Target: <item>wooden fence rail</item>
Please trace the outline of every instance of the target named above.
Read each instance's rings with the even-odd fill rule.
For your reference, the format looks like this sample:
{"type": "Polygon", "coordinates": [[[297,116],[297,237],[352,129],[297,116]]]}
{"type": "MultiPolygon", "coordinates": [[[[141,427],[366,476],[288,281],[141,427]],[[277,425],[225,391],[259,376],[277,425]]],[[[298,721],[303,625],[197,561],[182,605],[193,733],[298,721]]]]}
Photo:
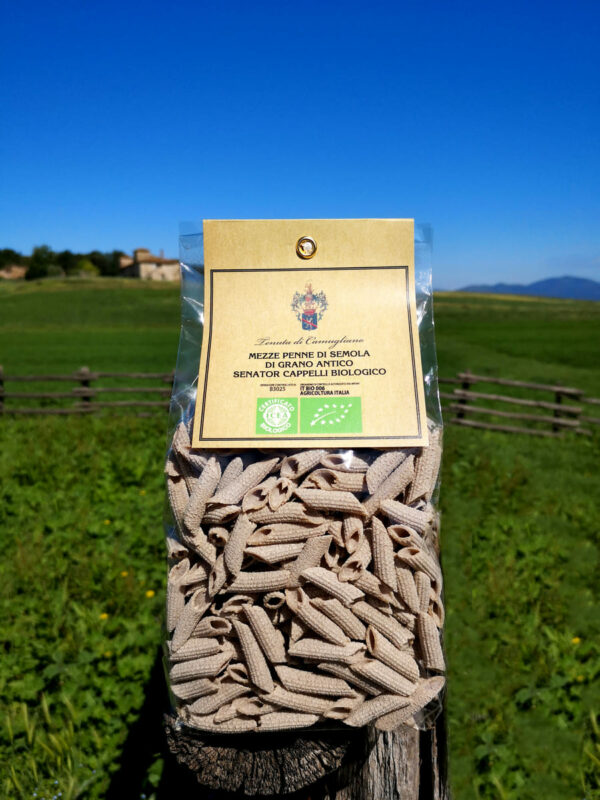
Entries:
{"type": "Polygon", "coordinates": [[[474,428],[548,437],[562,436],[566,430],[585,435],[591,435],[590,429],[582,426],[582,422],[589,425],[600,424],[600,417],[584,414],[584,405],[600,405],[600,399],[586,396],[582,389],[554,384],[546,384],[479,375],[465,371],[452,378],[440,378],[440,384],[451,384],[457,387],[452,392],[440,391],[440,399],[454,401],[441,406],[449,423],[474,428]],[[473,391],[474,384],[488,384],[529,392],[529,396],[511,393],[494,393],[478,388],[473,391]],[[502,408],[503,404],[522,406],[526,408],[552,412],[552,414],[513,411],[502,408]],[[501,424],[503,419],[517,420],[526,424],[516,426],[501,424]],[[545,392],[546,399],[530,396],[545,392]],[[472,419],[473,415],[482,416],[484,420],[472,419]],[[496,422],[493,418],[498,418],[501,422],[496,422]]]}
{"type": "MultiPolygon", "coordinates": [[[[547,384],[480,375],[465,370],[454,377],[439,378],[440,384],[454,387],[452,391],[441,391],[442,407],[446,422],[466,427],[540,436],[563,436],[566,430],[589,436],[591,431],[587,426],[600,424],[597,407],[600,403],[600,398],[586,396],[583,390],[558,384],[547,384]],[[506,393],[485,391],[486,385],[506,387],[506,393]],[[504,424],[504,419],[524,424],[504,424]]],[[[141,416],[148,416],[168,409],[174,373],[95,371],[83,366],[71,374],[39,375],[6,375],[0,365],[0,415],[80,415],[124,411],[141,416]],[[39,391],[27,391],[27,384],[36,383],[44,384],[65,383],[74,384],[68,391],[41,386],[39,391]],[[125,399],[112,399],[111,395],[125,395],[125,399]],[[29,401],[21,405],[12,401],[29,401]],[[110,385],[98,385],[107,381],[110,385]],[[12,384],[18,384],[13,391],[12,384]]]]}
{"type": "Polygon", "coordinates": [[[154,372],[150,373],[136,372],[93,371],[85,366],[70,374],[38,375],[23,375],[7,376],[0,365],[0,415],[66,415],[73,414],[82,415],[96,413],[104,409],[145,409],[137,416],[149,416],[147,409],[159,410],[163,412],[168,409],[174,373],[154,372]],[[25,391],[21,389],[14,391],[6,389],[6,383],[76,383],[69,391],[25,391]],[[114,381],[156,381],[159,385],[116,385],[104,386],[92,385],[103,379],[114,381]],[[163,398],[155,400],[138,398],[123,400],[103,399],[109,394],[116,395],[153,395],[163,398]],[[9,401],[16,400],[42,401],[39,405],[13,406],[9,401]],[[74,404],[55,406],[56,401],[63,401],[71,398],[74,404]]]}

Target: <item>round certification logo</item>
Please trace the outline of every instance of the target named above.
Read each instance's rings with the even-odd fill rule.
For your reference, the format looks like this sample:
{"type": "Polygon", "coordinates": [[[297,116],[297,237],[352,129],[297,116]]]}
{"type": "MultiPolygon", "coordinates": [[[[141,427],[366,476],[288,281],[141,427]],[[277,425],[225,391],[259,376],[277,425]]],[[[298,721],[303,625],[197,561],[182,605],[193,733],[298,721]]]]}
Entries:
{"type": "Polygon", "coordinates": [[[296,409],[294,404],[284,399],[278,398],[263,401],[258,408],[259,425],[263,432],[276,434],[285,432],[292,426],[292,419],[296,409]]]}

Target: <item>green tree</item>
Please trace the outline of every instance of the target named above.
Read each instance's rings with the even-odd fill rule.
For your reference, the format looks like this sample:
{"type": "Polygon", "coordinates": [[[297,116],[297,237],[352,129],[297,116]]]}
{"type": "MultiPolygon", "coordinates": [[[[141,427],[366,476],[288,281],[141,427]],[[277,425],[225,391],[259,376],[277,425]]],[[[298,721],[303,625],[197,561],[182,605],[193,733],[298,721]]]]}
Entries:
{"type": "Polygon", "coordinates": [[[89,259],[85,258],[82,258],[77,261],[76,272],[81,275],[92,276],[96,276],[100,274],[99,268],[89,259]]]}
{"type": "Polygon", "coordinates": [[[56,254],[56,262],[67,275],[77,272],[77,263],[81,256],[72,252],[69,250],[65,250],[56,254]]]}
{"type": "Polygon", "coordinates": [[[0,249],[0,269],[6,266],[13,265],[21,265],[26,263],[26,258],[20,253],[10,248],[0,249]]]}
{"type": "Polygon", "coordinates": [[[50,266],[56,264],[56,255],[49,246],[45,245],[34,247],[30,258],[28,270],[25,277],[29,280],[46,277],[50,266]]]}

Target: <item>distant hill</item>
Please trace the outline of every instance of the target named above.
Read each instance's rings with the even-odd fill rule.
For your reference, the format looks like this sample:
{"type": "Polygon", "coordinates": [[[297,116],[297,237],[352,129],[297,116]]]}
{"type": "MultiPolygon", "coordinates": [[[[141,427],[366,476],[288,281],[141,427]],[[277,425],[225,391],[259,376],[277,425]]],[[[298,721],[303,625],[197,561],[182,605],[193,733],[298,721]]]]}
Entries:
{"type": "Polygon", "coordinates": [[[582,300],[600,301],[600,282],[588,279],[569,276],[551,278],[535,282],[528,285],[499,283],[494,285],[470,285],[459,290],[463,292],[473,292],[489,294],[507,294],[582,300]]]}

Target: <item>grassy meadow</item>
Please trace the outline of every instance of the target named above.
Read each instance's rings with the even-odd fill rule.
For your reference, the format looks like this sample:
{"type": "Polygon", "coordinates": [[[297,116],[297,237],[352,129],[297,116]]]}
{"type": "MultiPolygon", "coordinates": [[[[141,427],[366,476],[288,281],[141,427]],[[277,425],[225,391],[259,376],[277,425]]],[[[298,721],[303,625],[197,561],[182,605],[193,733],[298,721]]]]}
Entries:
{"type": "MultiPolygon", "coordinates": [[[[153,724],[139,729],[156,686],[165,576],[161,521],[166,420],[160,414],[153,418],[3,418],[0,422],[0,627],[3,651],[0,666],[0,796],[8,798],[168,797],[160,752],[160,701],[153,724]],[[124,772],[129,774],[128,794],[115,788],[124,772]],[[143,748],[132,747],[132,732],[145,743],[143,748]]],[[[443,562],[446,580],[446,642],[449,666],[448,717],[451,779],[455,800],[584,800],[600,800],[600,623],[597,574],[600,537],[598,435],[556,440],[446,427],[441,497],[443,562]]],[[[179,288],[104,279],[0,285],[0,361],[6,374],[70,372],[83,365],[99,370],[169,371],[175,363],[179,331],[179,288]]],[[[443,294],[435,298],[439,374],[449,377],[460,370],[574,386],[600,397],[600,303],[443,294]]]]}

